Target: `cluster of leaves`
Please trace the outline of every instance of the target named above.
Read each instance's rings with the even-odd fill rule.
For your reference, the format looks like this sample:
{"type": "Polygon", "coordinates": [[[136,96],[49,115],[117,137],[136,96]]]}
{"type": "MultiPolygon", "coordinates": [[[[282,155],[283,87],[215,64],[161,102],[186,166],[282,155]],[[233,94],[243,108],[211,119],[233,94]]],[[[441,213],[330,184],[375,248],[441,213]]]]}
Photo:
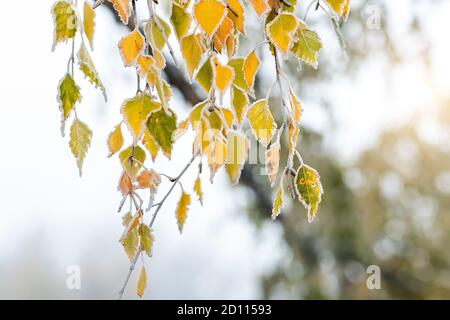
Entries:
{"type": "MultiPolygon", "coordinates": [[[[133,266],[140,255],[151,255],[153,241],[152,226],[158,212],[175,185],[181,185],[181,195],[176,212],[179,231],[183,231],[192,197],[183,189],[180,179],[185,170],[175,178],[167,176],[145,166],[148,154],[154,162],[160,152],[170,159],[175,142],[190,129],[195,133],[192,158],[185,169],[196,159],[200,159],[199,170],[193,190],[201,203],[203,198],[201,183],[202,159],[206,159],[212,182],[217,171],[223,167],[233,184],[237,184],[244,165],[249,159],[250,141],[244,133],[245,126],[249,126],[254,137],[266,150],[266,169],[271,186],[275,185],[280,169],[281,138],[284,132],[288,141],[289,157],[279,180],[271,217],[275,218],[281,213],[286,186],[292,198],[297,198],[307,209],[310,222],[316,215],[323,192],[318,172],[305,164],[296,147],[299,135],[302,112],[301,104],[280,65],[280,57],[288,54],[317,69],[319,52],[322,47],[320,36],[295,14],[297,0],[247,0],[247,7],[239,0],[171,0],[170,22],[166,21],[156,13],[157,1],[147,0],[149,19],[137,22],[135,0],[107,0],[111,3],[124,25],[134,18],[137,27],[119,41],[118,46],[124,66],[135,69],[138,82],[137,94],[124,101],[120,109],[123,120],[114,127],[107,140],[110,157],[117,154],[122,167],[118,187],[123,197],[119,209],[129,200],[131,210],[123,216],[124,231],[120,240],[133,266]],[[239,39],[245,36],[246,10],[253,10],[264,22],[264,42],[274,59],[276,82],[280,88],[282,104],[269,106],[269,96],[257,100],[254,89],[255,78],[261,64],[257,51],[259,44],[244,57],[238,57],[239,39]],[[171,108],[172,89],[161,75],[167,63],[163,52],[167,49],[177,65],[177,59],[168,40],[173,34],[178,42],[188,78],[197,82],[208,97],[195,106],[186,120],[178,121],[176,111],[171,108]],[[154,203],[162,178],[167,178],[173,186],[160,202],[154,203]],[[283,124],[277,124],[270,108],[282,108],[283,124]],[[138,193],[146,189],[150,196],[146,210],[142,209],[144,202],[138,193]],[[133,143],[126,147],[122,130],[125,125],[133,143]],[[144,222],[145,211],[156,209],[149,224],[144,222]],[[228,94],[230,105],[224,108],[223,101],[228,94]],[[145,81],[145,87],[141,89],[140,81],[145,81]],[[296,159],[300,165],[294,167],[296,159]]],[[[79,14],[77,0],[59,0],[52,8],[55,26],[54,48],[58,43],[72,40],[72,53],[68,62],[67,72],[58,86],[58,99],[62,116],[62,134],[66,122],[73,113],[69,144],[81,173],[83,162],[92,139],[92,132],[87,125],[79,120],[76,111],[76,104],[81,102],[80,89],[74,78],[74,65],[77,58],[80,69],[87,79],[106,96],[106,92],[95,68],[85,38],[92,51],[95,22],[95,8],[106,0],[98,0],[92,6],[88,0],[84,2],[83,15],[79,14]],[[74,54],[75,38],[78,33],[81,39],[78,54],[74,54]]],[[[339,19],[345,20],[349,10],[349,0],[326,0],[327,10],[339,19]]],[[[146,272],[143,266],[138,284],[138,295],[142,296],[146,286],[146,272]]]]}

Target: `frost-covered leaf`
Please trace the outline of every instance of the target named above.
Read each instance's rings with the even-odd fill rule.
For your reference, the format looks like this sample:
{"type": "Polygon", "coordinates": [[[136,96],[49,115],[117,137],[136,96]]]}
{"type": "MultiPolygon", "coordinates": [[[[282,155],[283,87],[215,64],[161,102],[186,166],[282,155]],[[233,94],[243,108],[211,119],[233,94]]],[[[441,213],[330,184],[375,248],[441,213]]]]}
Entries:
{"type": "Polygon", "coordinates": [[[82,168],[84,160],[91,143],[92,136],[92,132],[86,124],[77,119],[75,119],[72,124],[70,132],[70,140],[69,145],[73,155],[74,155],[79,171],[80,177],[82,174],[82,168]]]}
{"type": "Polygon", "coordinates": [[[94,42],[95,22],[95,18],[96,14],[95,11],[89,3],[87,0],[84,4],[83,13],[84,17],[83,20],[84,32],[89,42],[91,49],[95,48],[94,47],[94,42]]]}
{"type": "Polygon", "coordinates": [[[245,92],[249,92],[250,90],[245,79],[243,68],[244,68],[245,59],[243,58],[232,58],[228,63],[229,66],[233,67],[234,71],[235,71],[235,75],[233,83],[236,86],[240,88],[245,92]]]}
{"type": "Polygon", "coordinates": [[[270,182],[272,187],[275,183],[279,168],[280,158],[280,153],[281,147],[280,142],[277,141],[277,142],[271,145],[269,149],[265,152],[265,166],[268,177],[270,182]]]}
{"type": "Polygon", "coordinates": [[[134,66],[138,57],[142,52],[144,48],[145,44],[145,39],[138,29],[136,29],[130,33],[126,36],[121,39],[119,43],[119,49],[123,62],[126,67],[134,66]]]}
{"type": "Polygon", "coordinates": [[[325,1],[330,8],[337,14],[339,18],[346,18],[349,12],[350,8],[350,0],[325,0],[325,1]]]}
{"type": "Polygon", "coordinates": [[[298,20],[293,14],[287,13],[283,13],[276,16],[271,22],[266,25],[266,33],[270,41],[275,47],[279,49],[285,54],[290,48],[293,42],[293,37],[298,25],[298,20]]]}
{"type": "Polygon", "coordinates": [[[214,84],[215,88],[219,90],[219,92],[223,94],[230,86],[231,85],[234,78],[234,69],[231,67],[227,65],[223,65],[217,60],[219,59],[215,59],[214,64],[214,72],[213,70],[214,78],[214,84]]]}
{"type": "Polygon", "coordinates": [[[227,136],[227,150],[226,167],[226,171],[233,185],[236,185],[239,181],[240,176],[245,163],[248,158],[248,154],[250,143],[246,136],[241,133],[236,131],[230,130],[227,136]]]}
{"type": "Polygon", "coordinates": [[[262,99],[253,103],[249,108],[247,114],[248,119],[253,133],[257,139],[263,146],[267,146],[271,140],[276,130],[277,126],[271,113],[269,107],[268,103],[266,99],[262,99]]]}
{"type": "Polygon", "coordinates": [[[195,181],[193,189],[201,205],[203,205],[203,194],[201,185],[201,181],[200,176],[197,176],[196,180],[195,181]]]}
{"type": "Polygon", "coordinates": [[[300,21],[295,36],[295,42],[291,49],[292,54],[304,62],[310,65],[316,69],[318,65],[318,56],[320,51],[322,47],[322,43],[320,38],[317,33],[310,29],[305,23],[300,21]]]}
{"type": "Polygon", "coordinates": [[[61,121],[61,132],[64,137],[64,132],[65,122],[74,108],[75,102],[81,102],[82,97],[80,93],[80,88],[75,82],[71,75],[68,72],[61,80],[58,86],[58,94],[57,99],[59,104],[59,108],[62,114],[61,121]]]}
{"type": "Polygon", "coordinates": [[[141,93],[131,99],[126,100],[123,104],[121,110],[125,124],[126,124],[133,136],[136,141],[140,139],[145,129],[146,124],[148,119],[152,113],[156,112],[161,109],[161,104],[153,100],[149,94],[145,93],[141,93]]]}
{"type": "Polygon", "coordinates": [[[65,42],[70,39],[75,37],[78,27],[79,22],[75,10],[71,1],[61,0],[63,1],[57,1],[53,6],[51,10],[54,22],[54,40],[52,50],[54,50],[57,44],[61,42],[65,42]]]}
{"type": "Polygon", "coordinates": [[[160,184],[161,184],[161,175],[152,169],[148,169],[150,170],[144,170],[137,176],[136,180],[138,184],[139,188],[145,189],[149,189],[152,194],[156,194],[160,184]]]}
{"type": "Polygon", "coordinates": [[[108,148],[109,152],[108,157],[110,157],[116,153],[122,148],[124,141],[124,140],[121,128],[121,124],[118,124],[114,129],[109,135],[107,141],[108,148]]]}
{"type": "Polygon", "coordinates": [[[170,159],[172,151],[173,139],[173,134],[177,128],[177,117],[175,113],[169,109],[168,111],[161,109],[160,111],[153,113],[150,117],[147,122],[147,126],[148,132],[152,135],[164,154],[170,159]]]}
{"type": "Polygon", "coordinates": [[[145,151],[141,147],[137,146],[130,146],[122,151],[119,155],[119,159],[122,166],[125,172],[130,176],[134,178],[142,166],[145,161],[146,157],[145,151]]]}
{"type": "Polygon", "coordinates": [[[240,126],[246,114],[247,108],[249,104],[249,99],[246,93],[242,90],[234,85],[233,85],[231,89],[231,103],[237,122],[240,126]]]}
{"type": "Polygon", "coordinates": [[[138,231],[140,238],[140,246],[142,251],[146,253],[150,258],[152,254],[152,248],[154,240],[153,234],[152,233],[150,229],[146,224],[142,223],[139,226],[138,231]]]}
{"type": "Polygon", "coordinates": [[[254,82],[256,74],[260,64],[260,62],[257,56],[256,55],[254,50],[249,53],[245,59],[243,66],[243,71],[245,80],[247,85],[251,92],[252,91],[253,91],[254,82]]]}
{"type": "Polygon", "coordinates": [[[131,16],[131,10],[130,1],[128,0],[108,0],[113,6],[117,13],[121,21],[126,25],[127,25],[129,21],[129,17],[131,16]]]}
{"type": "Polygon", "coordinates": [[[174,142],[175,142],[180,138],[188,131],[189,125],[189,119],[186,119],[177,124],[177,129],[173,134],[173,138],[174,142]]]}
{"type": "Polygon", "coordinates": [[[268,4],[267,0],[248,0],[252,6],[259,17],[260,17],[266,13],[270,8],[270,7],[268,4]]]}
{"type": "Polygon", "coordinates": [[[146,287],[147,287],[147,278],[146,271],[144,266],[143,265],[139,276],[137,287],[137,295],[142,298],[143,294],[144,295],[146,287]]]}
{"type": "Polygon", "coordinates": [[[181,51],[186,64],[188,74],[191,80],[195,71],[198,67],[200,62],[202,53],[203,53],[203,49],[198,39],[193,33],[189,35],[185,36],[181,39],[180,44],[181,51]]]}
{"type": "Polygon", "coordinates": [[[88,80],[97,88],[101,90],[106,102],[107,98],[106,91],[104,86],[100,79],[100,78],[92,60],[86,47],[83,43],[77,55],[80,69],[88,80]]]}
{"type": "Polygon", "coordinates": [[[317,213],[323,192],[322,186],[318,172],[314,169],[306,165],[301,165],[297,171],[295,179],[295,183],[296,193],[299,200],[308,211],[308,221],[311,222],[313,221],[317,213]]]}
{"type": "Polygon", "coordinates": [[[139,243],[139,239],[138,230],[134,227],[121,241],[121,242],[125,252],[130,260],[131,262],[136,255],[138,251],[139,243]]]}
{"type": "Polygon", "coordinates": [[[208,165],[210,169],[210,180],[213,184],[214,177],[217,172],[226,162],[227,144],[226,138],[219,132],[214,138],[212,142],[208,151],[208,165]]]}
{"type": "Polygon", "coordinates": [[[142,142],[145,147],[149,152],[152,158],[152,161],[155,161],[156,158],[160,149],[156,141],[152,135],[147,131],[149,130],[145,130],[144,133],[142,140],[142,142]]]}
{"type": "Polygon", "coordinates": [[[155,15],[151,22],[147,23],[145,29],[145,33],[147,37],[150,41],[152,47],[162,51],[166,44],[167,40],[171,33],[171,29],[169,25],[163,19],[156,15],[155,15]]]}
{"type": "Polygon", "coordinates": [[[240,0],[225,0],[228,10],[228,18],[232,20],[236,30],[240,32],[241,34],[245,34],[245,26],[244,28],[245,18],[244,9],[242,4],[240,0]]]}
{"type": "Polygon", "coordinates": [[[158,77],[156,68],[157,68],[155,59],[152,56],[148,55],[140,55],[137,59],[136,64],[138,73],[141,78],[144,78],[149,86],[155,86],[157,77],[158,77]]]}
{"type": "Polygon", "coordinates": [[[200,86],[204,89],[206,93],[210,93],[209,92],[213,83],[213,71],[210,59],[207,59],[200,69],[199,70],[196,76],[196,80],[200,86]]]}
{"type": "Polygon", "coordinates": [[[212,37],[222,21],[222,19],[226,16],[227,12],[226,6],[222,2],[218,0],[198,0],[194,6],[193,11],[194,17],[201,29],[205,32],[208,37],[212,37]]]}
{"type": "Polygon", "coordinates": [[[186,35],[190,28],[192,22],[192,18],[190,14],[181,6],[173,1],[172,8],[172,10],[170,20],[175,31],[175,33],[178,39],[180,39],[184,36],[186,35]]]}
{"type": "Polygon", "coordinates": [[[176,212],[176,217],[178,226],[180,233],[182,233],[187,216],[188,210],[188,206],[189,206],[191,202],[191,198],[189,194],[188,194],[183,191],[180,199],[177,205],[176,212]]]}
{"type": "Polygon", "coordinates": [[[225,17],[220,25],[213,38],[214,42],[214,49],[218,51],[218,52],[222,52],[224,47],[226,46],[226,42],[227,38],[233,35],[234,29],[234,25],[232,21],[232,20],[227,17],[225,17]]]}
{"type": "Polygon", "coordinates": [[[273,204],[272,213],[272,219],[276,219],[279,215],[281,212],[282,207],[283,209],[283,203],[284,191],[282,186],[281,184],[276,194],[276,196],[273,204]]]}
{"type": "Polygon", "coordinates": [[[130,177],[126,172],[122,172],[122,173],[119,180],[118,187],[118,191],[120,191],[122,195],[122,196],[126,196],[130,194],[133,190],[133,187],[132,182],[130,177]]]}

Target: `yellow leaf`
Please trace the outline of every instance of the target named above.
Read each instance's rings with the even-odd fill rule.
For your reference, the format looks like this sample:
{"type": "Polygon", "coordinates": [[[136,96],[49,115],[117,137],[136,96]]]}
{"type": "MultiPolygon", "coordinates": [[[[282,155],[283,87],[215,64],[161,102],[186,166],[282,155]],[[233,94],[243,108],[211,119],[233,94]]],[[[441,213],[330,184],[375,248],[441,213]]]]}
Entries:
{"type": "Polygon", "coordinates": [[[279,49],[284,53],[288,51],[292,45],[293,41],[293,37],[298,25],[298,20],[293,14],[287,13],[282,13],[274,18],[270,23],[266,25],[266,33],[270,41],[275,47],[279,49]]]}
{"type": "Polygon", "coordinates": [[[155,61],[155,64],[160,71],[164,69],[166,65],[166,61],[164,56],[157,48],[153,48],[153,57],[155,61]]]}
{"type": "Polygon", "coordinates": [[[149,130],[145,130],[144,133],[143,137],[142,142],[145,147],[149,152],[152,158],[152,161],[155,161],[156,158],[160,149],[156,141],[152,135],[147,131],[149,130]]]}
{"type": "Polygon", "coordinates": [[[227,137],[227,146],[226,171],[233,185],[236,185],[238,182],[244,165],[248,158],[248,154],[250,143],[246,136],[236,131],[230,130],[229,129],[227,137]]]}
{"type": "Polygon", "coordinates": [[[153,86],[155,86],[157,74],[156,76],[156,69],[155,71],[156,64],[155,60],[152,56],[146,55],[140,55],[137,60],[137,70],[140,77],[145,79],[148,85],[152,87],[153,86]]]}
{"type": "Polygon", "coordinates": [[[245,34],[244,22],[245,20],[244,10],[242,4],[240,0],[225,0],[227,4],[228,10],[228,17],[232,20],[235,27],[237,31],[238,31],[242,34],[245,34]]]}
{"type": "Polygon", "coordinates": [[[65,42],[69,39],[74,38],[77,31],[78,25],[78,19],[74,8],[72,2],[67,1],[63,0],[64,1],[57,1],[53,6],[51,10],[54,22],[54,40],[52,50],[54,50],[57,44],[61,42],[65,42]]]}
{"type": "Polygon", "coordinates": [[[138,57],[144,49],[145,41],[143,35],[142,35],[137,28],[126,36],[121,39],[119,43],[119,50],[125,66],[127,67],[135,65],[138,57]]]}
{"type": "Polygon", "coordinates": [[[300,122],[303,110],[299,100],[295,94],[292,90],[292,87],[289,91],[289,96],[291,107],[292,112],[292,116],[294,120],[296,126],[298,126],[300,122]]]}
{"type": "Polygon", "coordinates": [[[308,221],[311,223],[314,219],[317,213],[323,192],[322,186],[318,172],[314,169],[304,164],[299,167],[297,171],[295,179],[295,189],[299,200],[308,211],[308,221]]]}
{"type": "Polygon", "coordinates": [[[176,216],[178,227],[181,234],[187,217],[188,207],[189,206],[191,202],[191,198],[189,194],[188,194],[183,191],[180,199],[177,206],[176,212],[176,216]]]}
{"type": "Polygon", "coordinates": [[[107,97],[105,88],[100,78],[92,60],[86,47],[83,42],[81,46],[79,51],[77,55],[80,69],[88,80],[97,88],[101,90],[103,94],[105,101],[107,101],[107,97]]]}
{"type": "Polygon", "coordinates": [[[110,157],[116,153],[122,148],[124,141],[123,134],[122,136],[121,124],[118,124],[115,128],[109,135],[107,140],[108,150],[109,148],[109,153],[108,157],[110,157]]]}
{"type": "Polygon", "coordinates": [[[327,5],[341,18],[346,16],[348,14],[349,10],[350,0],[326,0],[327,5]]]}
{"type": "Polygon", "coordinates": [[[129,232],[121,241],[123,247],[130,261],[132,261],[138,252],[139,240],[138,232],[136,228],[135,228],[129,232]]]}
{"type": "Polygon", "coordinates": [[[187,69],[190,80],[191,79],[200,62],[202,53],[203,53],[203,49],[198,39],[195,34],[191,34],[182,38],[180,42],[181,51],[186,64],[187,69]]]}
{"type": "Polygon", "coordinates": [[[83,22],[84,28],[84,32],[89,42],[91,49],[95,48],[94,47],[93,40],[94,40],[95,22],[95,11],[90,4],[86,1],[84,4],[84,10],[83,8],[84,17],[83,22]]]}
{"type": "Polygon", "coordinates": [[[58,87],[58,94],[57,98],[62,116],[61,119],[61,132],[64,137],[64,132],[65,122],[74,108],[76,102],[81,102],[82,96],[81,98],[80,89],[70,74],[67,73],[60,81],[58,87]]]}
{"type": "Polygon", "coordinates": [[[237,45],[238,41],[236,36],[232,34],[230,34],[226,39],[226,43],[227,55],[230,60],[235,54],[237,49],[237,45]]]}
{"type": "Polygon", "coordinates": [[[137,295],[142,298],[143,295],[147,286],[147,277],[145,267],[143,266],[140,274],[137,286],[137,295]]]}
{"type": "Polygon", "coordinates": [[[282,185],[281,184],[276,194],[275,200],[273,204],[272,213],[272,219],[275,220],[280,214],[283,207],[283,199],[284,193],[282,185]]]}
{"type": "Polygon", "coordinates": [[[266,99],[262,99],[253,103],[249,108],[247,115],[251,128],[253,133],[257,139],[263,146],[267,146],[271,140],[276,130],[277,126],[271,113],[269,107],[268,103],[266,99]]]}
{"type": "Polygon", "coordinates": [[[254,50],[249,53],[245,59],[243,66],[244,77],[247,85],[251,92],[252,90],[253,92],[253,88],[256,74],[260,64],[260,62],[257,56],[256,55],[254,50]]]}
{"type": "Polygon", "coordinates": [[[131,16],[131,7],[129,1],[130,0],[107,0],[111,3],[118,14],[119,17],[123,24],[127,25],[129,21],[129,17],[131,16]]]}
{"type": "Polygon", "coordinates": [[[253,7],[258,16],[260,17],[267,12],[270,8],[267,2],[267,0],[249,0],[249,1],[253,7]]]}
{"type": "Polygon", "coordinates": [[[298,138],[300,131],[299,126],[295,124],[295,122],[291,116],[290,119],[288,126],[288,132],[289,152],[289,157],[292,161],[293,160],[294,152],[296,148],[298,138]]]}
{"type": "Polygon", "coordinates": [[[121,108],[121,112],[123,116],[125,122],[131,133],[136,141],[140,139],[144,131],[147,121],[151,114],[161,109],[161,104],[152,100],[151,96],[145,93],[140,93],[135,97],[131,99],[126,100],[123,104],[121,108]]]}
{"type": "Polygon", "coordinates": [[[234,113],[238,124],[241,125],[242,122],[245,116],[249,102],[249,99],[246,93],[239,88],[234,85],[233,85],[231,89],[231,102],[234,113]]]}
{"type": "Polygon", "coordinates": [[[171,15],[170,20],[175,31],[177,38],[180,39],[189,31],[192,22],[192,18],[190,14],[186,12],[186,10],[175,2],[173,2],[172,7],[172,11],[171,15]]]}
{"type": "Polygon", "coordinates": [[[234,30],[234,26],[232,20],[227,17],[225,17],[220,25],[213,38],[214,42],[214,48],[220,52],[222,52],[224,44],[225,46],[226,44],[226,40],[229,36],[233,34],[234,30]]]}
{"type": "Polygon", "coordinates": [[[215,59],[214,64],[214,86],[223,94],[230,86],[231,85],[234,78],[234,69],[231,67],[227,65],[223,65],[217,60],[219,59],[215,59]]]}
{"type": "Polygon", "coordinates": [[[317,33],[312,30],[303,22],[300,22],[295,35],[295,42],[291,49],[292,54],[306,63],[310,65],[315,68],[319,67],[318,66],[318,56],[320,51],[322,47],[322,43],[320,38],[317,33]]]}
{"type": "Polygon", "coordinates": [[[265,165],[267,174],[272,187],[275,183],[279,168],[280,158],[280,152],[281,146],[279,142],[277,140],[277,142],[271,145],[269,149],[265,152],[265,159],[266,157],[265,165]]]}
{"type": "Polygon", "coordinates": [[[250,92],[250,90],[245,79],[243,68],[244,67],[245,59],[243,58],[232,58],[228,63],[229,66],[233,67],[233,68],[235,72],[235,76],[233,82],[233,84],[241,89],[246,92],[250,92]]]}
{"type": "Polygon", "coordinates": [[[77,164],[79,171],[80,177],[82,174],[82,168],[85,157],[89,147],[90,147],[92,136],[92,132],[86,124],[75,118],[71,127],[70,136],[70,140],[69,145],[73,155],[76,159],[77,164]]]}
{"type": "Polygon", "coordinates": [[[208,154],[208,163],[210,170],[210,180],[213,184],[214,177],[217,171],[224,165],[226,160],[227,144],[225,137],[220,133],[215,136],[212,144],[210,146],[208,154]]]}
{"type": "Polygon", "coordinates": [[[189,120],[188,118],[178,123],[176,131],[173,134],[173,139],[175,143],[181,136],[182,136],[186,133],[189,127],[189,120]]]}
{"type": "Polygon", "coordinates": [[[153,234],[152,233],[150,229],[146,224],[142,223],[139,226],[138,232],[140,237],[140,242],[141,250],[146,253],[150,258],[152,254],[152,248],[154,240],[153,234]]]}
{"type": "Polygon", "coordinates": [[[146,157],[145,151],[141,147],[137,146],[130,146],[122,151],[119,155],[119,159],[124,171],[133,179],[140,169],[145,161],[146,157]]]}
{"type": "Polygon", "coordinates": [[[202,206],[203,204],[203,194],[201,184],[200,176],[197,176],[197,180],[196,178],[193,189],[196,194],[199,201],[202,206]]]}
{"type": "Polygon", "coordinates": [[[221,1],[217,0],[199,0],[194,6],[193,10],[194,16],[201,29],[205,32],[207,36],[211,38],[219,26],[223,19],[227,13],[226,7],[221,1]]]}

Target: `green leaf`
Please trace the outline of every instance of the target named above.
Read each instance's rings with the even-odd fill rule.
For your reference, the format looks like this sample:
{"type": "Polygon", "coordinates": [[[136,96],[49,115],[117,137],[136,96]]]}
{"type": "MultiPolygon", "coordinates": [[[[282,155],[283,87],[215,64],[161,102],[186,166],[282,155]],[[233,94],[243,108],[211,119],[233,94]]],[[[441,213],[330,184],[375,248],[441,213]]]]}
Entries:
{"type": "Polygon", "coordinates": [[[310,29],[305,23],[300,21],[299,26],[296,32],[295,37],[295,42],[291,50],[292,54],[304,62],[310,65],[315,68],[319,67],[318,66],[318,58],[319,52],[322,47],[322,43],[320,38],[317,33],[310,29]]]}
{"type": "Polygon", "coordinates": [[[200,86],[204,89],[207,94],[210,90],[212,85],[213,76],[213,72],[211,63],[210,59],[207,59],[196,75],[196,79],[200,86]]]}
{"type": "Polygon", "coordinates": [[[174,2],[172,5],[172,11],[171,15],[170,20],[175,31],[177,38],[180,39],[188,32],[192,22],[192,18],[190,14],[186,12],[186,10],[182,7],[176,3],[174,2]]]}
{"type": "Polygon", "coordinates": [[[102,91],[105,101],[107,101],[107,97],[105,88],[98,74],[91,57],[83,42],[77,55],[80,69],[86,77],[94,86],[102,91]]]}
{"type": "Polygon", "coordinates": [[[76,102],[81,102],[82,98],[80,93],[80,89],[73,79],[71,75],[67,73],[64,77],[60,82],[58,86],[58,94],[57,99],[59,104],[59,108],[62,114],[61,125],[61,132],[64,137],[64,132],[65,122],[73,109],[76,102]]]}
{"type": "Polygon", "coordinates": [[[147,38],[151,40],[152,47],[156,48],[161,51],[165,47],[167,40],[171,33],[170,26],[164,20],[159,17],[155,15],[154,19],[145,26],[145,31],[147,38]],[[159,21],[159,26],[158,24],[156,21],[159,21]],[[161,26],[162,30],[158,27],[161,26]]]}
{"type": "Polygon", "coordinates": [[[163,108],[161,110],[152,114],[148,120],[147,124],[147,128],[149,132],[154,138],[160,147],[163,153],[170,159],[172,151],[173,139],[172,135],[176,131],[177,127],[177,119],[176,115],[172,110],[168,109],[169,115],[163,108]]]}
{"type": "Polygon", "coordinates": [[[297,171],[295,179],[295,185],[296,193],[300,201],[307,210],[308,212],[308,221],[311,222],[313,221],[317,213],[323,192],[323,190],[318,172],[314,169],[308,166],[303,164],[297,171]]]}
{"type": "Polygon", "coordinates": [[[243,58],[233,58],[235,59],[231,59],[228,63],[229,66],[233,67],[233,68],[235,72],[235,77],[233,81],[233,84],[241,89],[246,92],[247,92],[251,91],[247,84],[244,76],[243,65],[244,67],[245,59],[243,58]]]}
{"type": "Polygon", "coordinates": [[[66,1],[57,1],[52,8],[51,12],[53,17],[54,23],[54,40],[52,50],[54,50],[57,44],[61,42],[65,42],[69,39],[74,38],[77,31],[78,25],[78,19],[73,6],[72,2],[66,1]]]}
{"type": "Polygon", "coordinates": [[[75,118],[71,127],[70,134],[70,140],[69,145],[72,152],[76,160],[79,171],[80,177],[82,174],[82,168],[83,164],[87,151],[90,146],[92,137],[92,132],[86,124],[75,118]]]}

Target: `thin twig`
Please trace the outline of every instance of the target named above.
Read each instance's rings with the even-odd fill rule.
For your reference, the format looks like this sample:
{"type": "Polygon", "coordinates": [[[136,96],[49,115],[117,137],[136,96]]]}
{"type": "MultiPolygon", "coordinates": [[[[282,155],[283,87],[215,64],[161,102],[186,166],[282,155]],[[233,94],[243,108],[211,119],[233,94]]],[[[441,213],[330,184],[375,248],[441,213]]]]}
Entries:
{"type": "MultiPolygon", "coordinates": [[[[149,224],[149,228],[152,227],[156,219],[157,215],[161,209],[164,203],[178,183],[181,178],[184,174],[189,168],[192,164],[199,153],[195,154],[188,163],[174,180],[171,187],[163,198],[159,203],[154,205],[157,207],[155,211],[149,224]]],[[[132,273],[134,269],[140,254],[142,250],[140,246],[137,253],[131,262],[128,273],[126,277],[125,281],[119,293],[119,300],[121,300],[123,296],[125,290],[130,279],[132,273]]]]}

